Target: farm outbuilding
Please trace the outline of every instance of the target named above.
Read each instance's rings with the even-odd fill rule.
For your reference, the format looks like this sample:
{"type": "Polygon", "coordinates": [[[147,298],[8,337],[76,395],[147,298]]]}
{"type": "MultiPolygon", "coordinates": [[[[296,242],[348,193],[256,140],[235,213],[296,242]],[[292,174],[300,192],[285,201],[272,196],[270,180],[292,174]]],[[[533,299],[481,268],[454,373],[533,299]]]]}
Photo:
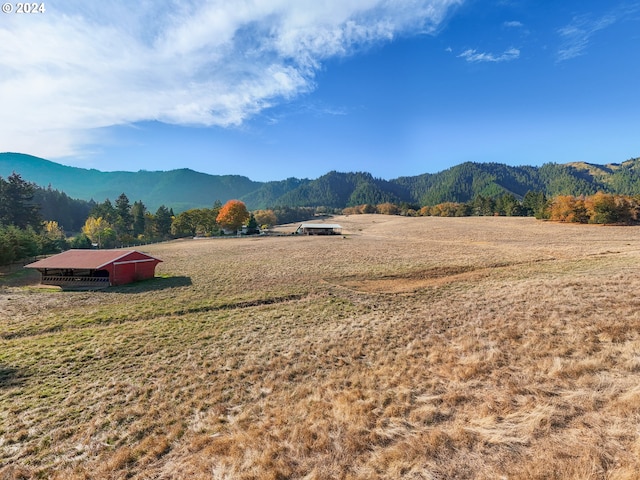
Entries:
{"type": "Polygon", "coordinates": [[[42,284],[59,286],[65,288],[101,288],[126,284],[154,277],[156,265],[163,261],[136,250],[82,250],[72,249],[25,266],[25,268],[32,268],[40,271],[42,284]]]}
{"type": "Polygon", "coordinates": [[[297,234],[314,235],[336,235],[341,234],[342,227],[338,224],[318,223],[302,223],[296,231],[297,234]]]}

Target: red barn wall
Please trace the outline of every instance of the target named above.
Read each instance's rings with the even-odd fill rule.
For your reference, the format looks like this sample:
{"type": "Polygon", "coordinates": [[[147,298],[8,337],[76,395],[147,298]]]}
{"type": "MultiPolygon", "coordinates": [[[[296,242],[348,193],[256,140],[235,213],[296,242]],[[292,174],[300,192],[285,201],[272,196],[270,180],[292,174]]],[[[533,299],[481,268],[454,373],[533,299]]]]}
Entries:
{"type": "Polygon", "coordinates": [[[155,274],[155,268],[159,261],[138,252],[134,252],[104,267],[109,273],[110,285],[121,285],[145,279],[153,278],[155,274]]]}

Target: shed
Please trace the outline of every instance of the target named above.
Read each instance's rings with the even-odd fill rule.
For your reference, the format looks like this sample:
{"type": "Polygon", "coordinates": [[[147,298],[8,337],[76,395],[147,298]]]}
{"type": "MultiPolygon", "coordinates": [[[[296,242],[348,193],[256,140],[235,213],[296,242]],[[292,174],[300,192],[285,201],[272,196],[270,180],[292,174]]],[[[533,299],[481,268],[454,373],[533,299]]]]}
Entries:
{"type": "Polygon", "coordinates": [[[123,250],[119,249],[107,250],[87,250],[73,249],[27,265],[24,268],[33,268],[40,271],[42,284],[60,286],[64,288],[102,288],[110,286],[121,285],[154,277],[156,266],[161,260],[136,250],[123,250]]]}
{"type": "Polygon", "coordinates": [[[338,224],[320,223],[302,223],[296,231],[297,234],[314,235],[336,235],[341,234],[342,227],[338,224]]]}

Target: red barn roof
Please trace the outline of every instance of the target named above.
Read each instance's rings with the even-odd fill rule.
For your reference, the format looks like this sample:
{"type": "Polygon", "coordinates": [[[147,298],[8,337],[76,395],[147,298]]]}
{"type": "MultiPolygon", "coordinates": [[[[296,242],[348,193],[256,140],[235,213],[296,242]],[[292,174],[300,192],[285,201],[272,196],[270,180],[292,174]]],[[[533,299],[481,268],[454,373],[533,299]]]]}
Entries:
{"type": "Polygon", "coordinates": [[[158,263],[163,261],[146,254],[133,250],[122,250],[118,249],[108,250],[98,250],[72,249],[45,259],[26,265],[25,268],[45,268],[54,269],[58,268],[71,269],[100,269],[125,257],[134,253],[141,255],[149,259],[157,260],[158,263]]]}

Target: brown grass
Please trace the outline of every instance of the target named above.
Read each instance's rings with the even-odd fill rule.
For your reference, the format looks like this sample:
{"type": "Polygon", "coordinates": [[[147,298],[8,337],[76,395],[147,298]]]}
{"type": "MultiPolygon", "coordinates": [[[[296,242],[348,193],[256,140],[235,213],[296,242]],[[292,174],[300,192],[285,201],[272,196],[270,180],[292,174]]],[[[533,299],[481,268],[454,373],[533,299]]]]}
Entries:
{"type": "Polygon", "coordinates": [[[443,478],[640,479],[640,299],[639,228],[561,225],[516,218],[409,218],[363,215],[333,219],[344,226],[345,236],[178,241],[146,249],[164,260],[156,280],[97,292],[60,292],[21,286],[0,286],[0,478],[271,479],[439,479],[443,478]]]}

